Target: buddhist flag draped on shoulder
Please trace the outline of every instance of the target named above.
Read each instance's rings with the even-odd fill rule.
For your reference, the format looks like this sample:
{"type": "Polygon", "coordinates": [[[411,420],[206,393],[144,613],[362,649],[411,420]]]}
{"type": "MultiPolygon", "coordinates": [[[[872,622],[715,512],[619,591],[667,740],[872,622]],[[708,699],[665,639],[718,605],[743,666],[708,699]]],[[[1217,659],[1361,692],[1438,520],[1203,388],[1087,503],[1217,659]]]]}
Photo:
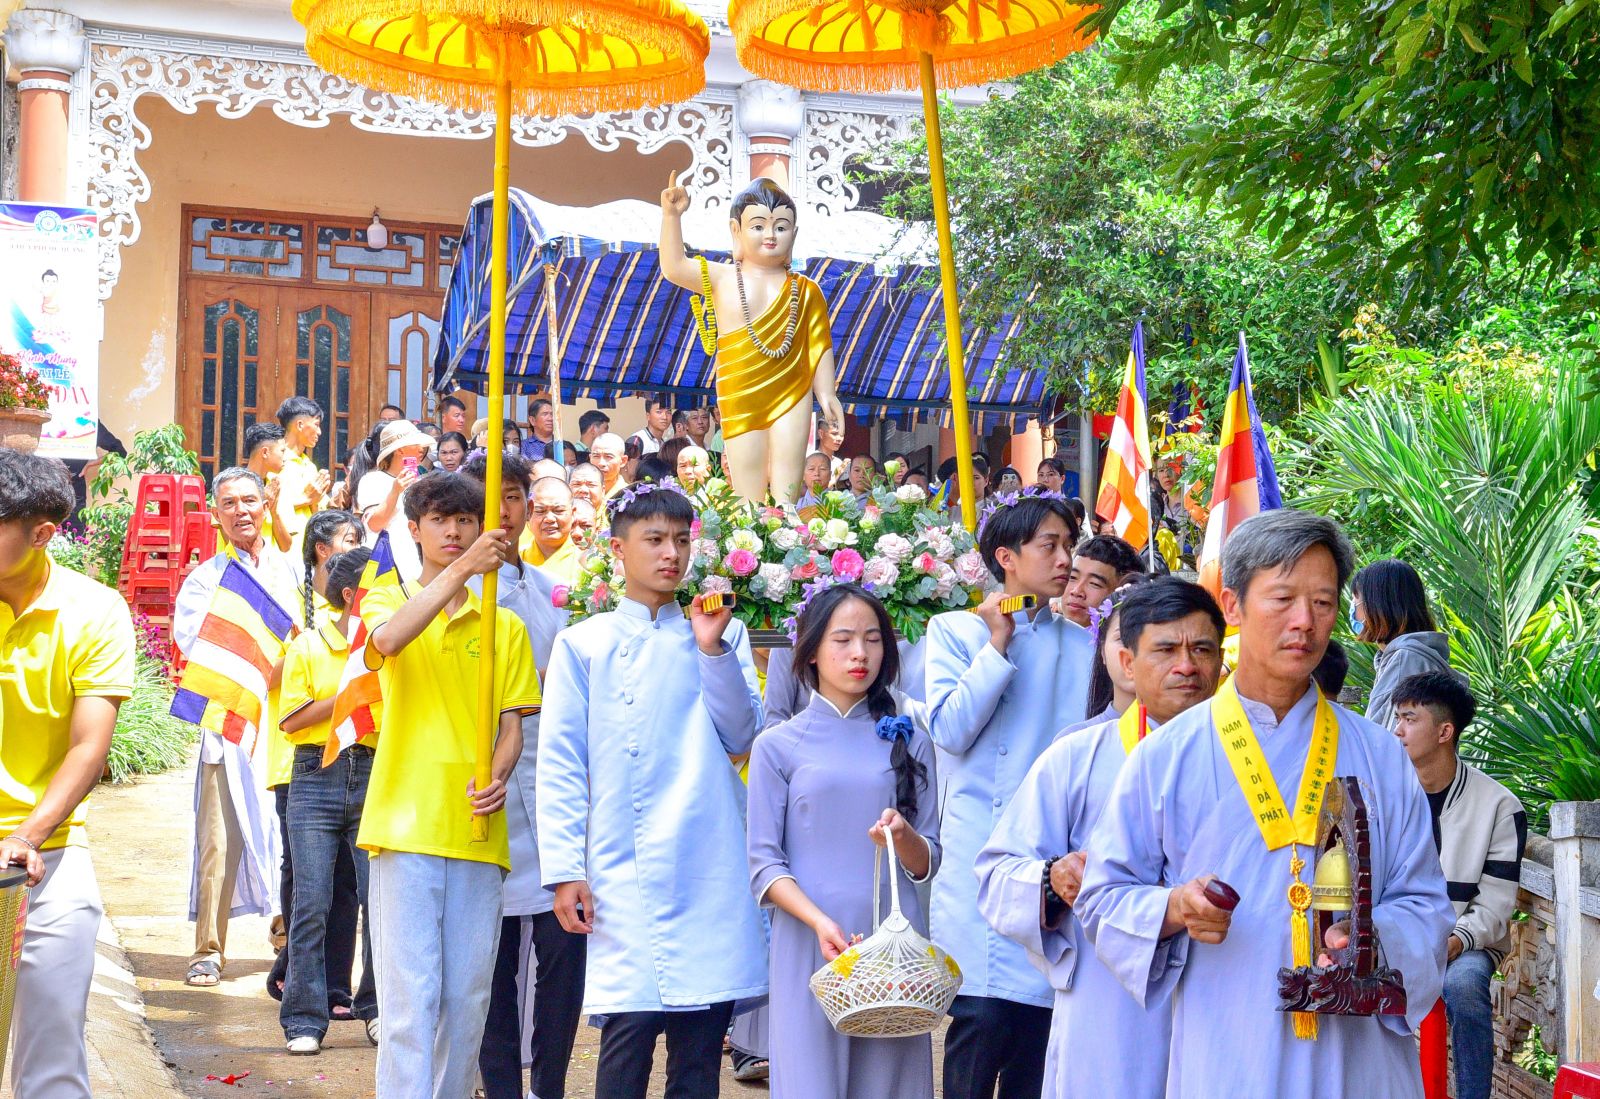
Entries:
{"type": "Polygon", "coordinates": [[[1218,462],[1212,489],[1211,510],[1198,563],[1201,583],[1214,595],[1219,595],[1221,587],[1221,556],[1226,539],[1239,524],[1251,516],[1283,506],[1272,457],[1254,402],[1245,338],[1241,332],[1222,422],[1218,462]]]}
{"type": "Polygon", "coordinates": [[[273,667],[280,661],[295,626],[293,616],[274,599],[256,577],[237,560],[230,560],[225,566],[175,692],[169,711],[175,716],[219,734],[240,747],[248,757],[253,753],[266,705],[273,667]]]}
{"type": "Polygon", "coordinates": [[[1149,543],[1151,527],[1149,506],[1151,458],[1145,378],[1145,358],[1142,322],[1137,322],[1135,327],[1126,371],[1108,444],[1108,451],[1095,510],[1100,518],[1111,523],[1116,534],[1138,549],[1149,543]]]}
{"type": "Polygon", "coordinates": [[[360,585],[350,606],[350,632],[347,657],[335,699],[331,722],[333,731],[324,748],[323,767],[333,762],[344,749],[373,733],[381,721],[382,700],[377,671],[368,668],[366,658],[368,631],[360,613],[360,604],[367,594],[380,587],[398,586],[400,582],[387,531],[379,535],[361,578],[360,585]]]}

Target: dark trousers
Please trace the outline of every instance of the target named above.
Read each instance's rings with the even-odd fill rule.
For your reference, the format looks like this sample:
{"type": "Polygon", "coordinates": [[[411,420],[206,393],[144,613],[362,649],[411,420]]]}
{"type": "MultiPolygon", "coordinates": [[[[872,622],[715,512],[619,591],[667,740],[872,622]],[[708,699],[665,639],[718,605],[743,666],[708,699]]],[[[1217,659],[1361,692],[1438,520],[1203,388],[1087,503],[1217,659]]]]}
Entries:
{"type": "MultiPolygon", "coordinates": [[[[333,909],[329,913],[325,946],[325,959],[330,1015],[334,1008],[351,1008],[353,1001],[353,971],[357,930],[357,893],[354,861],[350,851],[341,850],[335,868],[333,909]]],[[[285,784],[274,788],[277,815],[280,822],[281,853],[280,870],[280,910],[286,937],[292,920],[293,898],[293,873],[287,809],[289,787],[285,784]]],[[[267,979],[268,990],[273,999],[282,1001],[280,986],[286,982],[290,951],[286,947],[278,953],[267,979]]]]}
{"type": "MultiPolygon", "coordinates": [[[[321,766],[322,747],[316,744],[297,747],[286,809],[295,867],[294,905],[290,917],[287,950],[289,961],[280,1018],[286,1037],[325,1036],[329,1021],[329,982],[325,954],[329,919],[334,903],[334,874],[340,850],[350,851],[356,869],[356,908],[366,907],[369,859],[355,845],[373,762],[373,750],[362,745],[351,746],[326,767],[321,766]]],[[[353,1003],[353,1014],[362,1020],[378,1017],[370,934],[363,937],[363,975],[353,1003]]]]}
{"type": "Polygon", "coordinates": [[[553,912],[526,916],[504,917],[479,1060],[485,1099],[523,1099],[520,1022],[522,1017],[517,992],[518,971],[526,965],[521,952],[523,921],[530,925],[532,973],[526,981],[534,1004],[532,1024],[530,1091],[540,1099],[565,1099],[566,1077],[580,1020],[584,988],[587,936],[565,932],[553,912]]]}
{"type": "Polygon", "coordinates": [[[957,996],[950,1011],[951,1021],[944,1043],[943,1092],[945,1099],[1034,1099],[1041,1095],[1052,1010],[992,997],[957,996]]]}
{"type": "Polygon", "coordinates": [[[595,1099],[645,1099],[658,1038],[666,1034],[667,1054],[665,1099],[706,1099],[718,1095],[723,1039],[732,1018],[733,1002],[725,1002],[694,1011],[620,1013],[609,1017],[602,1031],[595,1086],[595,1099]]]}

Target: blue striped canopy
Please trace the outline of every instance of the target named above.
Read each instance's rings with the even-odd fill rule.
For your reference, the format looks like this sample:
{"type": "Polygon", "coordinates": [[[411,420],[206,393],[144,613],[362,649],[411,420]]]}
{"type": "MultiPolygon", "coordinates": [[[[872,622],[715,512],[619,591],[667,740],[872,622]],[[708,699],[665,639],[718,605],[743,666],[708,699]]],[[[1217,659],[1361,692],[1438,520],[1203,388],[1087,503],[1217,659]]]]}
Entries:
{"type": "MultiPolygon", "coordinates": [[[[556,267],[556,310],[563,401],[587,396],[606,403],[621,394],[663,392],[694,398],[715,395],[712,362],[698,343],[688,293],[663,279],[654,244],[571,235],[542,223],[530,195],[513,188],[508,241],[507,392],[543,390],[549,386],[544,266],[556,267]]],[[[813,256],[803,270],[818,283],[828,301],[840,402],[858,417],[951,422],[941,294],[933,270],[911,264],[881,275],[870,262],[813,256]]],[[[474,202],[462,236],[446,298],[434,368],[435,390],[485,392],[490,290],[491,201],[487,195],[474,202]]],[[[1009,317],[999,330],[965,332],[970,408],[981,432],[1003,423],[1020,430],[1019,418],[1040,417],[1049,398],[1042,371],[1012,366],[1006,359],[1007,344],[1020,327],[1020,317],[1009,317]]]]}

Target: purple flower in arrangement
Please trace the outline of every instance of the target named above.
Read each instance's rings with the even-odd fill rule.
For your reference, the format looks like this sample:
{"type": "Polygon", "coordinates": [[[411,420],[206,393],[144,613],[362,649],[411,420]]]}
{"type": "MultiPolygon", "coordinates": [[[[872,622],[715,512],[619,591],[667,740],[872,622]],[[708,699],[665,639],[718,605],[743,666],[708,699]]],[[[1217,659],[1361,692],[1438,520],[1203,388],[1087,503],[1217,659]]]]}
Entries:
{"type": "Polygon", "coordinates": [[[864,560],[860,553],[852,549],[843,548],[836,551],[831,558],[833,574],[838,580],[849,581],[859,580],[862,575],[864,566],[864,560]]]}

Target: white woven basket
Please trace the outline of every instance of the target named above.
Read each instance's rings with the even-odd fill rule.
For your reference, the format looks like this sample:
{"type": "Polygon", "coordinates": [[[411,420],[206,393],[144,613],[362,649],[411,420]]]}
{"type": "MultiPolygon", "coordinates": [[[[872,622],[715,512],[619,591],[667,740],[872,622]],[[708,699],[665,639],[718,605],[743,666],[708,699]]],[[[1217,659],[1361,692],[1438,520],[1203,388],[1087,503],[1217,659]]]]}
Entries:
{"type": "Polygon", "coordinates": [[[929,1033],[939,1026],[963,982],[956,960],[914,930],[901,911],[898,890],[898,867],[891,834],[888,844],[875,853],[873,895],[874,933],[813,973],[808,985],[834,1028],[842,1034],[860,1037],[907,1037],[929,1033]],[[888,919],[880,919],[880,873],[885,849],[890,863],[891,909],[888,919]]]}

